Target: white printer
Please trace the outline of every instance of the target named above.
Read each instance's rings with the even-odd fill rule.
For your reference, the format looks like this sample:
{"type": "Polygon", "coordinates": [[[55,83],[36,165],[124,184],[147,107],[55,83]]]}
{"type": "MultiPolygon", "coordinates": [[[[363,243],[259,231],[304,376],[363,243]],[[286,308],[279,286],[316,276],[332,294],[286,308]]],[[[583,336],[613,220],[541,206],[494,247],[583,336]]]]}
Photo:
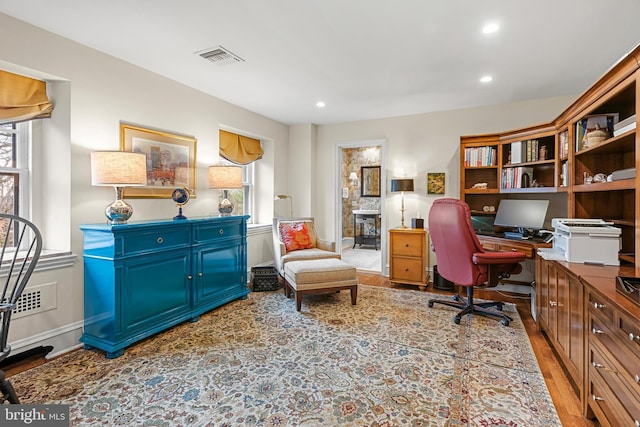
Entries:
{"type": "Polygon", "coordinates": [[[619,265],[618,253],[621,248],[620,229],[601,219],[553,218],[551,224],[554,229],[553,252],[564,255],[564,260],[569,262],[588,263],[607,265],[619,265]]]}

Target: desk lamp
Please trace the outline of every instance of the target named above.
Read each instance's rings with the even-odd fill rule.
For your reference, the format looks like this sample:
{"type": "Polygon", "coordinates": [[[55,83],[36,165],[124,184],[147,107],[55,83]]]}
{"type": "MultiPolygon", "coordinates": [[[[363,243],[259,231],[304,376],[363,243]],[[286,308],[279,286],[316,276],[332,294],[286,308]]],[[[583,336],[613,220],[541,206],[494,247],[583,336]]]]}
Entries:
{"type": "Polygon", "coordinates": [[[391,179],[391,192],[401,192],[402,197],[401,212],[401,228],[407,228],[404,223],[404,214],[405,210],[404,203],[404,191],[414,191],[414,179],[391,179]]]}
{"type": "Polygon", "coordinates": [[[234,209],[234,205],[228,198],[228,190],[235,189],[242,189],[242,167],[238,166],[217,165],[215,166],[210,166],[208,172],[209,189],[223,190],[223,198],[219,203],[218,210],[221,216],[230,216],[234,209]]]}
{"type": "Polygon", "coordinates": [[[131,186],[143,186],[147,184],[146,167],[146,157],[144,154],[121,151],[101,151],[91,153],[91,165],[92,185],[97,186],[114,186],[116,197],[115,201],[105,208],[105,214],[109,224],[126,224],[127,220],[132,216],[133,211],[132,207],[123,200],[123,193],[124,187],[131,186]]]}

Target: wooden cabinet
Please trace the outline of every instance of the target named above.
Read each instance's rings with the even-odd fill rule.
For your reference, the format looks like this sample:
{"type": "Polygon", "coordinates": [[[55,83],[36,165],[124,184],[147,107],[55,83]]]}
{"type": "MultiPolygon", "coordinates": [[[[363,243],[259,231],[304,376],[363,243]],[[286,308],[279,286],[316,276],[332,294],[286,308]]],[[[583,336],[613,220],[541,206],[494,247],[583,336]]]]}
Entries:
{"type": "Polygon", "coordinates": [[[589,321],[588,342],[588,397],[589,406],[602,426],[640,426],[640,325],[638,319],[630,317],[609,300],[591,288],[588,292],[588,317],[589,321]]]}
{"type": "Polygon", "coordinates": [[[427,237],[427,231],[423,229],[403,228],[389,229],[390,244],[390,282],[393,284],[399,283],[406,284],[418,285],[421,290],[425,290],[428,282],[427,268],[428,266],[427,237]]]}
{"type": "Polygon", "coordinates": [[[578,395],[582,395],[584,372],[584,297],[583,286],[578,277],[554,263],[538,257],[536,261],[536,275],[537,281],[536,286],[537,316],[539,328],[545,331],[549,339],[567,370],[578,395]]]}
{"type": "Polygon", "coordinates": [[[81,339],[87,348],[94,347],[104,350],[110,359],[123,355],[126,346],[186,320],[197,320],[200,314],[238,298],[246,298],[249,291],[246,285],[246,216],[227,217],[172,221],[153,221],[116,225],[98,224],[81,226],[84,236],[84,332],[81,339]]]}
{"type": "MultiPolygon", "coordinates": [[[[460,154],[460,198],[468,204],[473,215],[493,215],[491,208],[496,209],[503,198],[538,197],[549,198],[565,206],[567,218],[597,218],[609,221],[622,230],[619,261],[640,267],[640,232],[637,223],[640,216],[640,180],[634,176],[640,165],[638,129],[640,102],[640,46],[633,51],[613,66],[608,72],[555,119],[551,122],[510,131],[483,135],[462,136],[460,154]],[[604,114],[615,117],[620,121],[627,119],[633,124],[621,130],[608,129],[609,136],[601,141],[585,140],[585,124],[604,114]],[[532,175],[527,181],[528,187],[510,183],[513,178],[520,179],[525,172],[532,175]],[[477,157],[488,160],[476,161],[477,157]],[[620,171],[630,171],[626,175],[620,171]]],[[[554,212],[558,217],[559,207],[555,206],[554,212]]]]}

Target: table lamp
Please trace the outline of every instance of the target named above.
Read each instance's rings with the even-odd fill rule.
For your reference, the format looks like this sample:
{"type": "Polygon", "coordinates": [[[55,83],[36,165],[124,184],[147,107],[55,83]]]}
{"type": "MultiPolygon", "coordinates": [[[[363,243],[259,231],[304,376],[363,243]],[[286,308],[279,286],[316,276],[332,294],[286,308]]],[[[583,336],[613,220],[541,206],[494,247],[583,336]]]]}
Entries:
{"type": "Polygon", "coordinates": [[[401,192],[402,196],[401,213],[401,228],[407,228],[404,223],[404,214],[405,210],[404,203],[404,192],[409,191],[414,191],[414,179],[391,179],[391,192],[401,192]]]}
{"type": "Polygon", "coordinates": [[[234,209],[234,205],[228,198],[228,190],[235,189],[242,189],[242,167],[236,166],[217,165],[215,166],[210,166],[208,173],[209,189],[223,190],[223,198],[219,203],[218,210],[221,216],[230,216],[234,209]]]}
{"type": "Polygon", "coordinates": [[[290,201],[290,218],[293,218],[293,207],[292,196],[281,194],[275,196],[274,200],[278,200],[289,199],[290,201]]]}
{"type": "Polygon", "coordinates": [[[127,220],[132,216],[133,210],[131,206],[123,200],[123,193],[124,187],[133,186],[143,186],[147,184],[146,156],[144,154],[121,151],[100,151],[91,153],[91,165],[92,185],[97,186],[114,186],[116,197],[115,201],[106,207],[105,212],[109,224],[126,224],[127,220]]]}

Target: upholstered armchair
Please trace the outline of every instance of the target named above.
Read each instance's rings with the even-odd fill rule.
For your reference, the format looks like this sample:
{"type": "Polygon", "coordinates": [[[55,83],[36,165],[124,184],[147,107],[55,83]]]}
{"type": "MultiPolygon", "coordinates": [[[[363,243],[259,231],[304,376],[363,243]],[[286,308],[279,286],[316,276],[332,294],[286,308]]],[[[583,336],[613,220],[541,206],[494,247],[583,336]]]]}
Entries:
{"type": "Polygon", "coordinates": [[[284,264],[290,261],[313,260],[318,259],[341,258],[340,254],[335,252],[335,242],[331,242],[324,240],[318,238],[316,232],[314,225],[314,218],[310,217],[302,217],[298,218],[274,218],[273,223],[273,236],[275,265],[279,274],[284,278],[284,264]]]}
{"type": "Polygon", "coordinates": [[[513,319],[502,312],[503,302],[491,301],[474,303],[474,287],[495,287],[500,280],[522,271],[521,262],[525,260],[525,254],[521,252],[485,252],[478,239],[472,226],[469,206],[464,201],[448,198],[435,200],[430,210],[428,221],[430,238],[437,257],[439,275],[456,284],[466,288],[467,292],[466,298],[455,294],[453,300],[431,299],[427,302],[430,308],[436,303],[463,309],[454,316],[454,323],[459,324],[462,317],[468,314],[474,314],[497,317],[506,327],[513,319]],[[490,310],[493,306],[498,310],[490,310]]]}

